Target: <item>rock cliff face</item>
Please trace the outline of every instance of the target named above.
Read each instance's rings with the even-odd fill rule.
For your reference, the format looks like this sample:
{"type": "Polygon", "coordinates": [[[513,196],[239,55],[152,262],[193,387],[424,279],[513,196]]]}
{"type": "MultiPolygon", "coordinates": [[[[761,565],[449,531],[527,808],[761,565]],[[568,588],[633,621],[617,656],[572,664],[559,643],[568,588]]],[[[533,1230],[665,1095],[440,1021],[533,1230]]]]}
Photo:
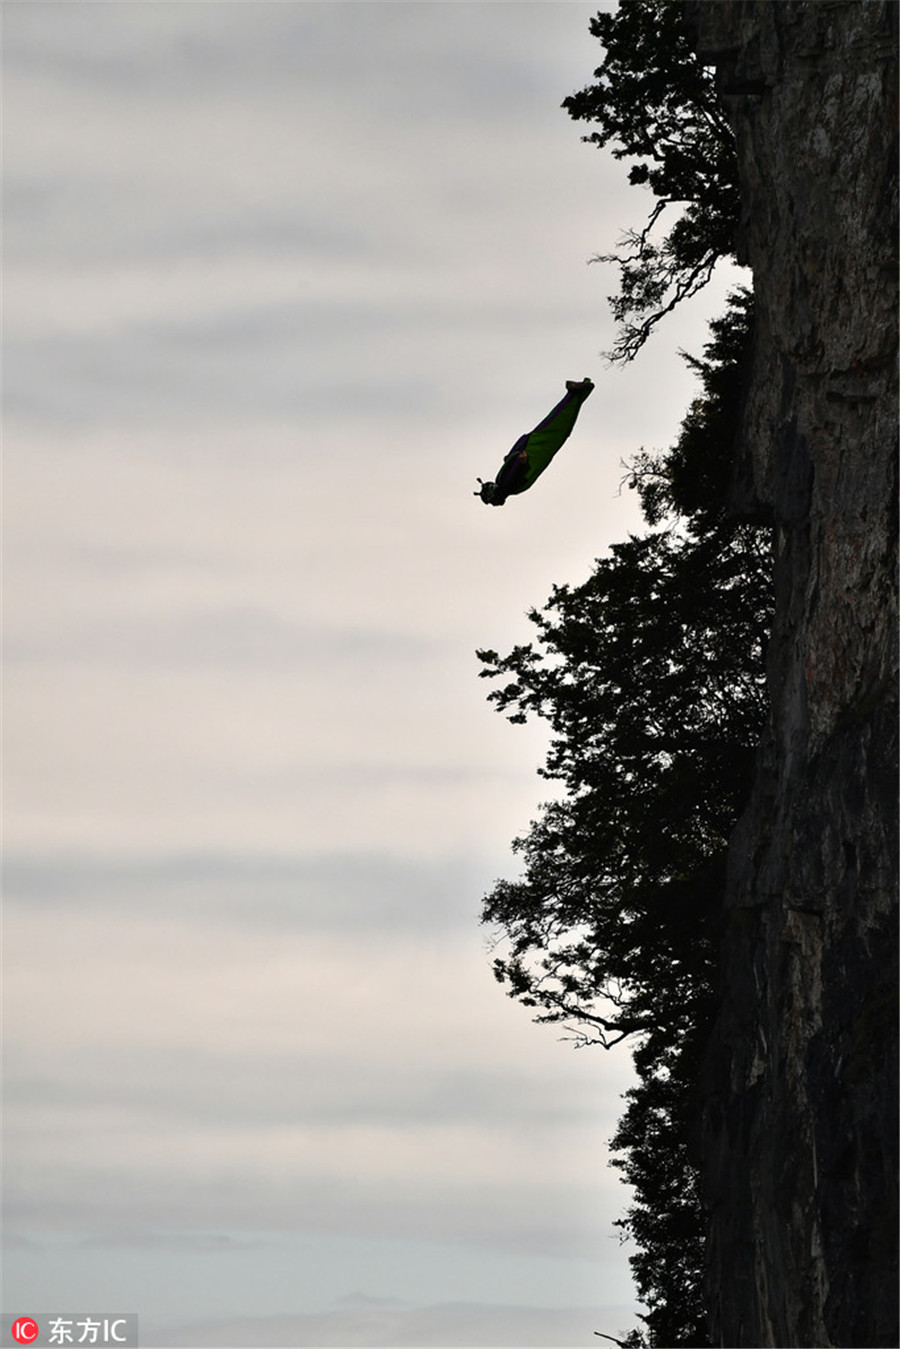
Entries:
{"type": "Polygon", "coordinates": [[[897,1346],[896,1202],[897,1078],[897,713],[896,690],[897,177],[896,100],[897,3],[867,0],[686,0],[700,56],[717,67],[720,92],[737,135],[743,203],[738,255],[753,269],[758,328],[739,451],[739,509],[771,520],[776,538],[776,617],[769,655],[771,714],[752,800],[731,842],[724,940],[723,999],[707,1067],[703,1153],[705,1194],[710,1216],[709,1289],[714,1344],[733,1346],[897,1346]]]}

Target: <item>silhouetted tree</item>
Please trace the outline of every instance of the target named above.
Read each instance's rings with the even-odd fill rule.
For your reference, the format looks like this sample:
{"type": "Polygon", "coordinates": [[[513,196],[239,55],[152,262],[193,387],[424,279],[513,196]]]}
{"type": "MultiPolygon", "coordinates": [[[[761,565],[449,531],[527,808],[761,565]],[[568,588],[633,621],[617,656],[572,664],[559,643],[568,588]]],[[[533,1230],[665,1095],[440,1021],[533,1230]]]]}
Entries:
{"type": "Polygon", "coordinates": [[[619,265],[621,292],[609,300],[621,333],[609,356],[612,361],[630,361],[664,315],[706,285],[718,260],[733,253],[739,204],[734,136],[715,95],[714,71],[704,68],[692,47],[681,4],[674,0],[621,0],[614,13],[597,13],[589,27],[604,47],[604,60],[595,72],[596,83],[565,99],[562,105],[574,119],[594,123],[598,128],[582,139],[603,148],[610,144],[613,157],[632,161],[628,181],[648,187],[656,199],[644,228],[626,231],[618,252],[598,256],[595,260],[619,265]],[[668,206],[682,209],[661,241],[653,231],[668,206]]]}
{"type": "Polygon", "coordinates": [[[686,884],[721,853],[748,788],[761,712],[760,653],[765,634],[767,573],[764,548],[754,531],[718,529],[696,541],[665,529],[614,546],[583,585],[555,587],[544,612],[529,614],[539,633],[537,644],[516,647],[506,658],[480,651],[484,676],[507,681],[488,696],[515,722],[535,713],[549,721],[554,734],[542,776],[563,783],[565,795],[546,805],[527,836],[512,845],[525,860],[525,879],[499,882],[484,914],[511,938],[511,955],[495,962],[498,974],[543,1010],[539,1019],[591,1025],[605,1045],[657,1023],[665,999],[668,1018],[681,1019],[708,959],[704,920],[713,901],[706,886],[686,884]],[[537,967],[525,962],[540,951],[537,967]]]}

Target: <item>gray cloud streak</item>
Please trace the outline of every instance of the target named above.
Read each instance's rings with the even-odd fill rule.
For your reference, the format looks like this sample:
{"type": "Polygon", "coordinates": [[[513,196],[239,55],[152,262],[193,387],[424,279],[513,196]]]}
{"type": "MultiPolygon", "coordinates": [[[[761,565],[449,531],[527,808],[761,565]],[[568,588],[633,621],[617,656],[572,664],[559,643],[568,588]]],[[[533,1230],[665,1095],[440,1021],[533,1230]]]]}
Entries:
{"type": "MultiPolygon", "coordinates": [[[[279,929],[389,933],[393,931],[420,932],[472,924],[476,898],[486,872],[471,858],[444,856],[430,861],[372,852],[344,852],[305,857],[255,856],[239,853],[180,854],[124,859],[71,855],[53,859],[8,855],[3,866],[8,919],[13,922],[20,905],[30,913],[48,906],[81,912],[129,909],[137,915],[160,917],[171,913],[186,921],[279,929]]],[[[369,771],[377,783],[381,773],[376,766],[369,771]]]]}
{"type": "Polygon", "coordinates": [[[482,1304],[448,1303],[429,1306],[406,1306],[386,1300],[348,1297],[336,1308],[309,1317],[274,1317],[192,1324],[181,1328],[160,1329],[154,1337],[161,1349],[187,1344],[215,1349],[284,1346],[288,1349],[321,1349],[325,1346],[416,1346],[422,1349],[441,1346],[445,1349],[476,1349],[487,1344],[522,1349],[528,1346],[557,1347],[586,1345],[595,1326],[612,1327],[611,1334],[635,1324],[630,1307],[586,1306],[576,1310],[482,1304]]]}
{"type": "Polygon", "coordinates": [[[8,642],[3,657],[12,666],[19,662],[73,661],[115,668],[122,666],[196,668],[293,668],[307,670],[324,665],[358,663],[373,673],[374,667],[411,670],[441,656],[440,644],[407,632],[345,628],[313,628],[266,611],[260,606],[236,605],[220,609],[201,609],[183,614],[84,623],[76,628],[8,642]]]}

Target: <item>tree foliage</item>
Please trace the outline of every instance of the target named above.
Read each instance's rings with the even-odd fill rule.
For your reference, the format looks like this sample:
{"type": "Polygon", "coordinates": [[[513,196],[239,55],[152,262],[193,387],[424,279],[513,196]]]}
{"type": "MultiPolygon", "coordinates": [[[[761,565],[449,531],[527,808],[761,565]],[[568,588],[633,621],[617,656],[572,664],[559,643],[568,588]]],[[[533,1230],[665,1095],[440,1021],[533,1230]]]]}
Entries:
{"type": "Polygon", "coordinates": [[[597,82],[566,98],[562,105],[575,120],[593,123],[598,127],[582,139],[603,148],[610,144],[613,157],[630,161],[629,182],[647,187],[656,199],[644,228],[626,231],[618,252],[599,255],[595,260],[619,265],[620,293],[609,300],[620,332],[609,359],[622,362],[632,359],[664,315],[706,285],[718,260],[733,253],[739,206],[734,135],[716,99],[714,73],[702,65],[692,47],[681,4],[673,0],[621,0],[615,13],[597,13],[589,28],[604,46],[604,60],[594,73],[597,82]],[[666,236],[659,240],[655,228],[668,207],[681,208],[666,236]]]}
{"type": "Polygon", "coordinates": [[[630,467],[629,485],[638,491],[645,519],[653,526],[670,517],[678,517],[694,537],[722,527],[735,528],[729,504],[734,468],[732,451],[745,379],[752,320],[752,295],[742,288],[730,295],[725,315],[709,323],[711,338],[701,359],[685,354],[684,359],[700,380],[701,392],[685,415],[675,444],[663,455],[639,451],[630,467]]]}
{"type": "Polygon", "coordinates": [[[703,1289],[705,1223],[701,1204],[695,1142],[699,1065],[711,1005],[699,1006],[695,999],[696,1022],[677,1045],[660,1054],[638,1051],[635,1057],[641,1084],[627,1093],[628,1106],[610,1146],[620,1156],[612,1161],[634,1188],[636,1200],[626,1217],[617,1222],[635,1242],[636,1250],[630,1260],[635,1281],[648,1310],[645,1318],[651,1346],[708,1346],[703,1289]]]}
{"type": "Polygon", "coordinates": [[[639,1084],[627,1093],[627,1108],[613,1143],[618,1165],[635,1190],[635,1203],[620,1224],[640,1248],[631,1263],[647,1312],[650,1345],[705,1344],[700,1290],[703,1236],[693,1135],[698,1064],[716,996],[717,936],[727,841],[749,790],[764,712],[763,663],[771,610],[769,541],[759,529],[731,518],[727,509],[728,470],[751,320],[749,296],[738,294],[714,329],[703,358],[690,360],[702,386],[669,452],[638,455],[629,473],[651,530],[613,546],[580,586],[555,586],[545,609],[530,613],[537,637],[504,656],[481,650],[482,676],[499,682],[488,697],[513,723],[543,717],[553,732],[542,776],[557,784],[557,793],[513,847],[524,865],[518,880],[499,880],[485,900],[483,918],[497,933],[496,977],[542,1021],[562,1023],[577,1041],[611,1046],[632,1036],[639,1084]]]}
{"type": "Polygon", "coordinates": [[[482,651],[485,675],[506,680],[489,698],[515,722],[534,714],[548,720],[554,734],[543,776],[563,784],[564,796],[547,804],[527,836],[512,845],[524,858],[526,879],[498,884],[484,916],[501,924],[512,940],[510,957],[496,962],[496,972],[543,1009],[542,1019],[592,1023],[603,1044],[655,1025],[667,1000],[666,1019],[683,1020],[694,984],[707,962],[706,943],[695,935],[685,944],[685,930],[701,928],[711,896],[695,879],[723,849],[749,783],[762,696],[757,673],[765,627],[761,617],[764,581],[753,532],[716,530],[696,541],[664,529],[614,546],[583,585],[555,587],[544,612],[531,611],[539,639],[501,658],[482,651]],[[540,950],[540,977],[525,973],[525,959],[540,950]],[[749,564],[756,584],[745,585],[749,564]]]}

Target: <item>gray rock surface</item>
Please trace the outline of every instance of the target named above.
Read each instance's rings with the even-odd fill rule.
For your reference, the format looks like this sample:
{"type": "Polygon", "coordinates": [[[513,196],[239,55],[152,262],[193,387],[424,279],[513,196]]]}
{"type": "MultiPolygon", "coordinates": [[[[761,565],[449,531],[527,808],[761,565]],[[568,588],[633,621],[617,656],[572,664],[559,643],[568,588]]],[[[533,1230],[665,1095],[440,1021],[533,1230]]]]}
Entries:
{"type": "Polygon", "coordinates": [[[897,4],[872,0],[686,0],[702,58],[716,65],[720,91],[737,135],[743,206],[738,255],[753,269],[757,324],[753,369],[738,452],[737,510],[772,521],[776,543],[776,616],[767,664],[772,710],[752,799],[731,843],[725,922],[722,1007],[706,1067],[703,1181],[710,1217],[708,1284],[715,1344],[731,1346],[897,1346],[897,322],[897,4]]]}

